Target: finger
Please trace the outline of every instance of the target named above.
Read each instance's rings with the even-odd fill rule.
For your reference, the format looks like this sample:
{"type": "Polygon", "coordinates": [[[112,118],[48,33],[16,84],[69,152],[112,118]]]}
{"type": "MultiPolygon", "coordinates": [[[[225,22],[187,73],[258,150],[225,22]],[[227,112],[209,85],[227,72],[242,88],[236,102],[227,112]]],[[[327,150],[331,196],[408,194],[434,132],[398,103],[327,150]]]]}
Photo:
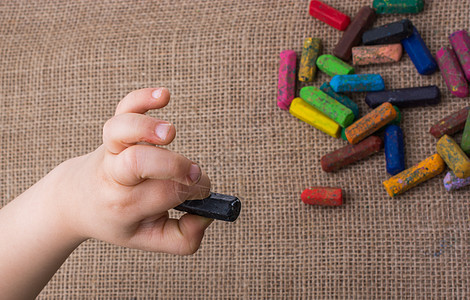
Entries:
{"type": "Polygon", "coordinates": [[[110,164],[109,169],[113,178],[122,185],[135,185],[147,179],[172,180],[187,185],[194,185],[200,180],[202,172],[199,166],[187,158],[179,154],[166,149],[148,145],[141,145],[137,144],[127,148],[117,155],[112,157],[109,162],[110,164]]]}
{"type": "Polygon", "coordinates": [[[168,103],[170,99],[170,94],[167,88],[146,88],[134,91],[133,91],[123,98],[118,105],[116,109],[115,115],[126,113],[136,113],[143,114],[150,110],[155,109],[161,108],[165,107],[168,103]]]}
{"type": "Polygon", "coordinates": [[[166,216],[155,221],[143,224],[142,225],[132,239],[131,245],[136,248],[149,251],[162,252],[181,255],[189,255],[195,253],[199,248],[206,229],[214,220],[203,217],[189,214],[185,214],[179,219],[171,219],[166,216]]]}
{"type": "Polygon", "coordinates": [[[177,132],[171,123],[153,118],[148,116],[134,113],[126,113],[115,116],[107,121],[103,128],[103,142],[107,150],[115,154],[119,153],[123,150],[139,142],[146,142],[158,145],[165,145],[170,143],[174,138],[177,132]]]}
{"type": "Polygon", "coordinates": [[[141,183],[134,188],[131,196],[134,202],[138,202],[136,218],[142,219],[150,217],[160,212],[166,211],[175,207],[187,200],[204,199],[210,195],[210,178],[203,172],[201,178],[197,184],[190,186],[169,180],[147,180],[141,183]]]}

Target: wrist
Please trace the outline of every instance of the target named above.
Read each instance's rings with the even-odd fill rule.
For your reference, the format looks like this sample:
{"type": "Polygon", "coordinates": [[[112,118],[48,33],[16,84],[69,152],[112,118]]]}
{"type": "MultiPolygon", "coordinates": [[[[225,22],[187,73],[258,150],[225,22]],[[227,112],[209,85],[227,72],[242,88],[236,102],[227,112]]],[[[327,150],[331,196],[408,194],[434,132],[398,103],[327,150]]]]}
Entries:
{"type": "Polygon", "coordinates": [[[69,229],[57,206],[54,206],[49,191],[54,190],[49,184],[47,176],[41,180],[0,210],[0,242],[0,254],[7,259],[0,261],[0,294],[2,299],[23,298],[34,298],[41,290],[67,258],[84,240],[69,229]]]}
{"type": "Polygon", "coordinates": [[[17,198],[13,203],[20,212],[17,212],[24,220],[25,225],[31,226],[32,231],[36,233],[41,239],[50,243],[50,246],[63,249],[71,249],[72,251],[86,239],[82,237],[71,228],[68,214],[62,209],[62,205],[55,200],[53,193],[55,189],[49,185],[47,176],[46,176],[17,198]]]}
{"type": "Polygon", "coordinates": [[[70,178],[69,160],[58,166],[28,190],[33,195],[28,199],[34,199],[35,203],[29,205],[37,206],[37,211],[45,220],[54,236],[60,237],[68,244],[77,246],[89,238],[80,233],[76,218],[79,212],[73,201],[74,197],[78,192],[71,182],[74,179],[70,178]]]}

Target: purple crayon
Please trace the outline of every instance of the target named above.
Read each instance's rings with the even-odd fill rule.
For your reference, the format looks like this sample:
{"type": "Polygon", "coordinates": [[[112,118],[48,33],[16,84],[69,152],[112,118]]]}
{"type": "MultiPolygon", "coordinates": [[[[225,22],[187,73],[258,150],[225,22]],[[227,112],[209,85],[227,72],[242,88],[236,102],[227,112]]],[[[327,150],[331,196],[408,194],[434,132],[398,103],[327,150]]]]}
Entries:
{"type": "Polygon", "coordinates": [[[459,178],[451,171],[446,174],[443,181],[444,185],[444,186],[447,191],[453,191],[464,187],[468,185],[470,185],[470,177],[468,177],[464,179],[459,178]]]}
{"type": "Polygon", "coordinates": [[[459,61],[466,78],[470,81],[470,38],[466,30],[461,30],[453,33],[449,36],[449,40],[452,46],[459,61]]]}
{"type": "Polygon", "coordinates": [[[295,95],[296,69],[296,62],[297,56],[294,50],[285,50],[280,53],[280,62],[278,82],[278,90],[277,103],[278,107],[284,110],[289,110],[289,107],[295,95]]]}
{"type": "Polygon", "coordinates": [[[436,54],[437,61],[442,75],[444,79],[448,89],[453,95],[463,98],[468,96],[469,92],[468,85],[462,70],[456,56],[454,52],[451,48],[447,47],[442,47],[436,54]]]}

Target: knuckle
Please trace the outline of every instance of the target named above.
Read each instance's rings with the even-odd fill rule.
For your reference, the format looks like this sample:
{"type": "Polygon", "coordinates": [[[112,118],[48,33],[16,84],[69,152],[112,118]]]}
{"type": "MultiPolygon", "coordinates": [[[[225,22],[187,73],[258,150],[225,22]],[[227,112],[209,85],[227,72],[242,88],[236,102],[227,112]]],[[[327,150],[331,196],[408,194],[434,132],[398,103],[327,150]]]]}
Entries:
{"type": "Polygon", "coordinates": [[[195,185],[193,186],[193,190],[194,192],[192,194],[191,199],[203,199],[209,196],[210,194],[211,185],[210,180],[207,176],[203,176],[199,182],[195,185]]]}
{"type": "MultiPolygon", "coordinates": [[[[118,191],[116,190],[114,194],[110,196],[107,202],[107,208],[113,215],[118,216],[125,216],[127,217],[131,214],[129,213],[132,209],[137,201],[137,199],[134,192],[133,194],[130,190],[125,193],[126,195],[124,198],[122,195],[122,190],[118,191]]],[[[129,189],[131,187],[123,187],[129,189]]]]}
{"type": "Polygon", "coordinates": [[[177,155],[175,155],[175,156],[169,159],[168,158],[167,165],[168,163],[168,168],[175,178],[183,180],[186,180],[186,176],[188,172],[190,164],[191,163],[188,163],[187,159],[181,156],[177,155]]]}
{"type": "Polygon", "coordinates": [[[203,187],[199,189],[199,194],[195,197],[198,199],[203,199],[209,196],[210,194],[210,187],[203,187]]]}
{"type": "Polygon", "coordinates": [[[103,127],[103,141],[105,142],[110,139],[113,125],[114,121],[114,117],[106,121],[103,127]]]}
{"type": "Polygon", "coordinates": [[[132,146],[127,148],[121,153],[122,167],[132,174],[138,174],[139,165],[139,161],[140,151],[138,151],[138,147],[132,146]]]}
{"type": "Polygon", "coordinates": [[[140,136],[136,137],[136,138],[150,143],[154,141],[155,132],[155,128],[157,124],[156,120],[154,118],[144,115],[138,115],[135,119],[133,125],[135,129],[135,132],[140,132],[140,136]]]}
{"type": "Polygon", "coordinates": [[[177,183],[178,182],[173,182],[174,187],[174,191],[176,192],[177,199],[180,204],[187,200],[189,198],[190,190],[189,192],[189,187],[185,185],[177,183]]]}
{"type": "Polygon", "coordinates": [[[196,253],[200,246],[200,241],[198,240],[189,240],[185,239],[180,245],[179,249],[178,250],[178,254],[182,256],[187,256],[196,253]]]}

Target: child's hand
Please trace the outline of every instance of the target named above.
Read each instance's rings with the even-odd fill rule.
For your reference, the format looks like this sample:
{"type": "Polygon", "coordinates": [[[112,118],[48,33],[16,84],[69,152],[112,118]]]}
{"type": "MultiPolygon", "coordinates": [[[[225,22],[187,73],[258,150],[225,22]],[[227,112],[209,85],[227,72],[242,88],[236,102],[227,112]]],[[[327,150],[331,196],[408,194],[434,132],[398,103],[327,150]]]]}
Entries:
{"type": "Polygon", "coordinates": [[[168,89],[148,89],[136,90],[126,96],[118,105],[115,116],[106,122],[103,132],[103,145],[90,154],[63,162],[39,183],[38,189],[42,186],[46,189],[56,185],[57,190],[50,190],[48,199],[70,231],[81,239],[94,238],[118,245],[145,250],[181,254],[192,254],[198,249],[205,230],[213,220],[198,216],[186,214],[179,219],[169,219],[168,210],[189,199],[202,199],[209,195],[210,181],[197,164],[181,155],[154,145],[167,145],[175,138],[175,128],[170,123],[144,115],[148,110],[161,108],[167,105],[170,97],[168,89]]]}

